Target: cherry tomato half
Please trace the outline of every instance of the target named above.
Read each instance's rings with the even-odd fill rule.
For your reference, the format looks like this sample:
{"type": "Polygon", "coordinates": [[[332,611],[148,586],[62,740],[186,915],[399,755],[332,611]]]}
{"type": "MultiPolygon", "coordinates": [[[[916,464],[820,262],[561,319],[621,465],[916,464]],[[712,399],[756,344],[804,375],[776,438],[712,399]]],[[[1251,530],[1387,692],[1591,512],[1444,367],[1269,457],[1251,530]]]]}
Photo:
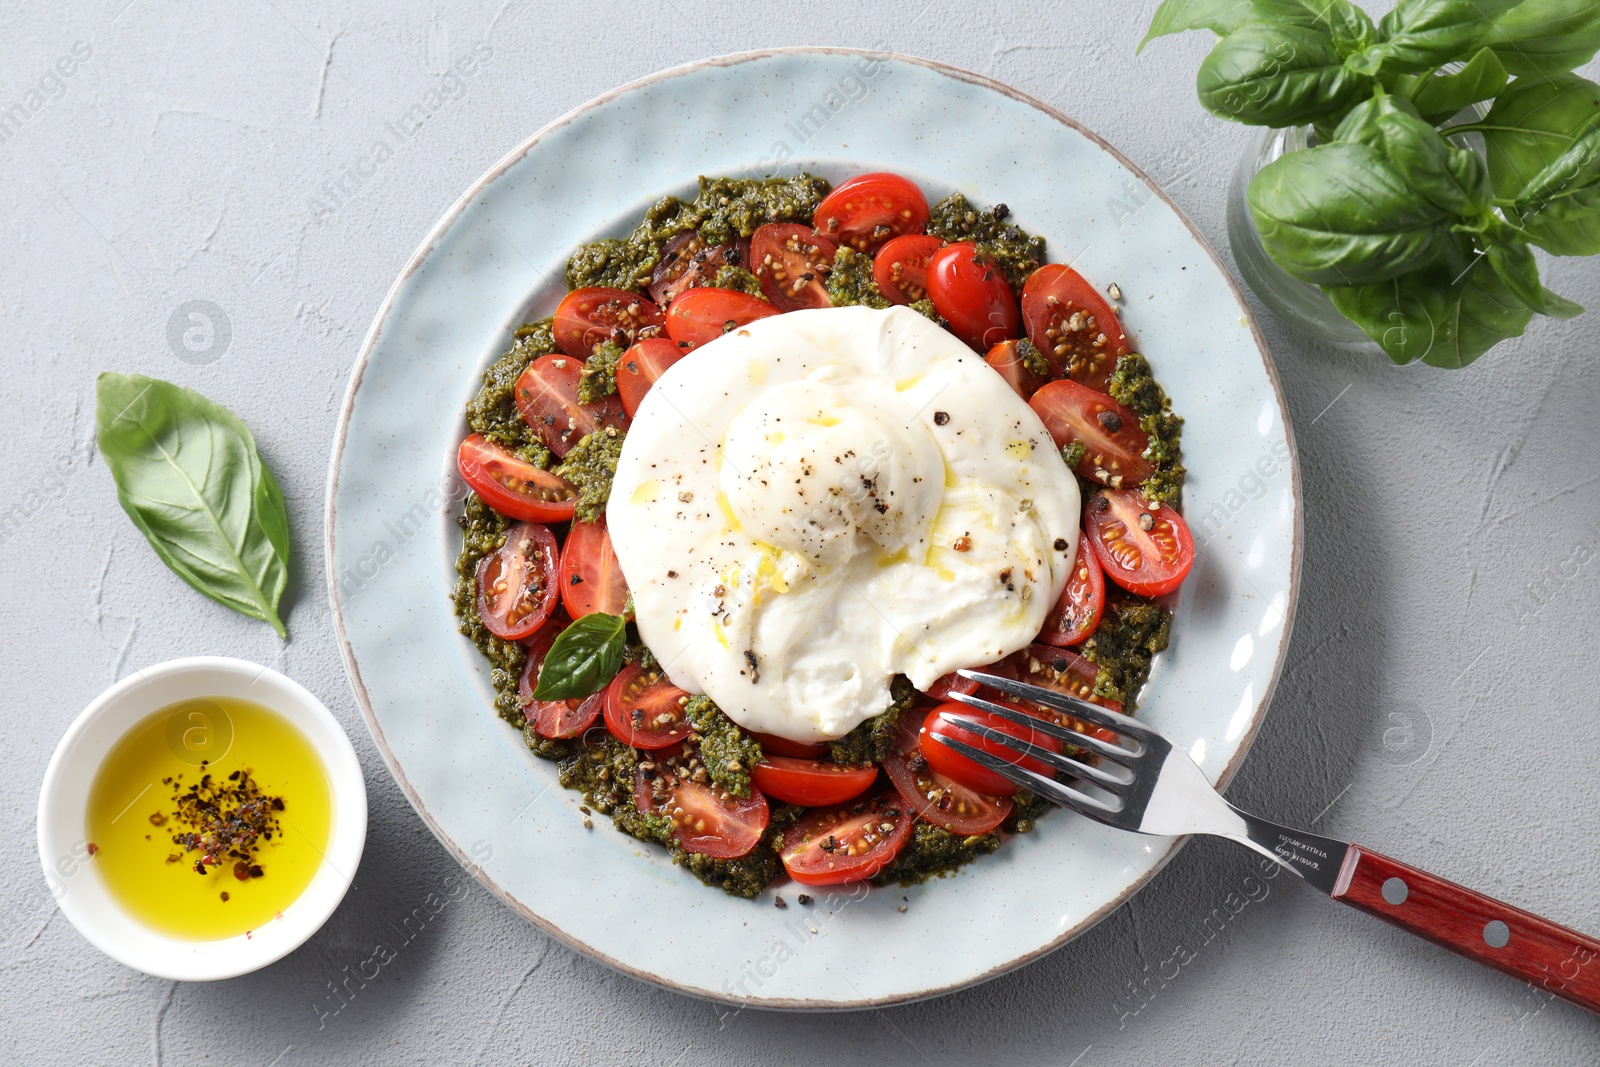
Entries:
{"type": "Polygon", "coordinates": [[[919,738],[928,711],[918,709],[902,716],[893,750],[884,763],[884,769],[904,802],[910,805],[922,820],[953,833],[965,836],[990,832],[1002,823],[1013,808],[1012,796],[983,795],[935,771],[919,750],[919,738]]]}
{"type": "Polygon", "coordinates": [[[563,457],[582,437],[604,426],[624,428],[629,420],[616,396],[609,396],[593,404],[581,404],[578,399],[578,386],[584,361],[562,354],[552,354],[536,358],[518,379],[514,391],[514,400],[523,419],[540,439],[558,458],[563,457]]]}
{"type": "Polygon", "coordinates": [[[979,262],[976,247],[967,241],[938,248],[930,257],[926,277],[928,292],[938,314],[948,321],[950,330],[976,351],[985,352],[1000,342],[1018,335],[1021,325],[1017,302],[1003,274],[998,267],[979,262]]]}
{"type": "Polygon", "coordinates": [[[667,338],[650,338],[629,348],[620,359],[616,371],[617,393],[623,408],[630,418],[636,415],[643,397],[664,372],[688,351],[667,338]]]}
{"type": "MultiPolygon", "coordinates": [[[[1097,695],[1093,691],[1097,680],[1098,666],[1069,649],[1036,643],[1008,658],[1005,665],[1012,677],[1119,712],[1122,705],[1117,701],[1097,695]]],[[[1034,704],[1023,702],[1020,706],[1029,713],[1081,732],[1090,734],[1116,744],[1117,738],[1113,732],[1068,715],[1034,704]]],[[[1008,697],[1001,701],[1016,706],[1020,704],[1008,697]]]]}
{"type": "Polygon", "coordinates": [[[751,769],[752,780],[763,793],[780,801],[810,807],[828,806],[842,803],[860,794],[870,787],[877,778],[877,768],[870,764],[860,767],[846,766],[824,761],[770,755],[751,769]]]}
{"type": "Polygon", "coordinates": [[[553,331],[556,344],[565,355],[584,361],[593,351],[594,347],[606,341],[614,341],[626,347],[658,332],[663,322],[662,310],[653,302],[631,291],[604,287],[586,287],[569,292],[559,304],[554,316],[553,331]]]}
{"type": "Polygon", "coordinates": [[[863,800],[812,811],[783,834],[780,858],[793,880],[808,885],[838,884],[871,878],[896,858],[912,834],[915,817],[894,789],[882,789],[863,800]]]}
{"type": "Polygon", "coordinates": [[[895,236],[921,233],[929,218],[929,208],[925,197],[916,184],[896,174],[884,172],[873,172],[856,176],[841,184],[819,203],[814,215],[814,225],[819,234],[859,252],[871,253],[895,236]]]}
{"type": "Polygon", "coordinates": [[[636,664],[626,664],[605,690],[604,716],[607,728],[616,739],[634,748],[650,750],[665,748],[681,741],[690,734],[690,725],[683,713],[689,694],[673,685],[659,668],[644,668],[636,664]]]}
{"type": "Polygon", "coordinates": [[[636,770],[634,786],[635,803],[641,812],[660,812],[672,820],[675,841],[687,851],[718,859],[732,859],[747,854],[759,843],[768,823],[770,814],[767,802],[759,790],[752,788],[747,798],[736,797],[712,783],[697,783],[692,780],[693,756],[687,752],[657,761],[653,772],[636,770]]]}
{"type": "Polygon", "coordinates": [[[968,695],[976,693],[979,687],[978,683],[953,672],[937,678],[923,693],[935,701],[947,701],[952,693],[968,695]]]}
{"type": "Polygon", "coordinates": [[[669,337],[684,351],[710,342],[752,321],[780,313],[779,309],[761,299],[739,291],[710,287],[699,287],[684,292],[674,300],[667,313],[666,327],[669,337]]]}
{"type": "Polygon", "coordinates": [[[476,432],[463,441],[458,451],[458,466],[463,478],[487,505],[500,514],[518,520],[547,523],[568,521],[572,518],[578,490],[563,478],[539,468],[476,432]]]}
{"type": "Polygon", "coordinates": [[[800,742],[773,735],[751,731],[751,735],[760,743],[765,754],[791,757],[801,759],[813,759],[819,757],[828,751],[828,744],[824,742],[800,742]]]}
{"type": "Polygon", "coordinates": [[[1023,400],[1028,400],[1042,387],[1050,381],[1048,377],[1035,372],[1027,366],[1019,349],[1020,340],[1006,340],[992,347],[985,356],[985,362],[997,371],[1023,400]]]}
{"type": "Polygon", "coordinates": [[[1100,391],[1105,391],[1117,359],[1128,352],[1128,344],[1119,318],[1097,291],[1079,273],[1061,264],[1048,264],[1035,270],[1025,283],[1020,302],[1029,338],[1040,350],[1057,376],[1067,377],[1100,391]]]}
{"type": "Polygon", "coordinates": [[[1086,534],[1107,578],[1138,596],[1153,597],[1163,595],[1177,588],[1192,567],[1195,550],[1192,534],[1186,522],[1171,505],[1148,501],[1135,489],[1101,489],[1089,498],[1086,510],[1086,534]]]}
{"type": "Polygon", "coordinates": [[[1137,414],[1118,403],[1108,395],[1073,381],[1063,379],[1046,384],[1029,399],[1029,404],[1038,415],[1058,447],[1065,448],[1077,441],[1084,446],[1084,453],[1074,469],[1079,476],[1116,488],[1131,488],[1149,478],[1155,468],[1142,456],[1149,445],[1149,438],[1140,428],[1137,414]]]}
{"type": "Polygon", "coordinates": [[[712,284],[719,269],[725,265],[738,265],[743,257],[733,242],[711,246],[694,231],[687,231],[676,235],[667,241],[655,268],[648,289],[651,299],[660,307],[665,307],[677,296],[688,289],[712,284]]]}
{"type": "Polygon", "coordinates": [[[776,309],[782,312],[832,306],[825,282],[831,271],[837,244],[834,240],[814,233],[804,225],[788,223],[771,223],[758,228],[751,237],[752,270],[760,281],[762,292],[776,309]]]}
{"type": "Polygon", "coordinates": [[[926,276],[930,257],[942,246],[943,240],[932,235],[909,234],[889,240],[874,256],[873,273],[874,281],[882,295],[893,304],[908,305],[927,296],[926,276]]]}
{"type": "Polygon", "coordinates": [[[595,611],[618,616],[624,613],[629,591],[607,529],[605,518],[602,514],[595,522],[573,522],[562,549],[558,582],[562,603],[574,620],[595,611]]]}
{"type": "Polygon", "coordinates": [[[1105,602],[1105,588],[1103,570],[1096,555],[1088,545],[1088,536],[1080,534],[1070,575],[1059,599],[1046,618],[1037,640],[1055,646],[1064,647],[1079,644],[1091,634],[1101,619],[1105,602]]]}
{"type": "Polygon", "coordinates": [[[553,642],[571,621],[559,607],[526,644],[527,658],[518,684],[518,699],[524,710],[527,724],[541,737],[559,739],[579,736],[593,724],[604,708],[605,690],[584,697],[550,701],[538,701],[533,697],[544,661],[553,642]]]}
{"type": "Polygon", "coordinates": [[[1033,757],[1018,755],[995,741],[991,741],[964,727],[968,723],[977,723],[997,730],[1042,749],[1054,752],[1062,750],[1060,741],[1041,732],[1018,725],[996,715],[953,702],[937,706],[925,719],[920,736],[919,751],[930,767],[950,779],[975,791],[995,796],[1013,796],[1018,786],[996,772],[934,739],[940,737],[957,739],[977,749],[1049,778],[1054,773],[1049,765],[1033,757]]]}
{"type": "Polygon", "coordinates": [[[502,547],[480,559],[476,569],[477,611],[485,626],[497,636],[507,640],[520,641],[534,634],[555,609],[558,600],[557,577],[557,548],[555,538],[545,525],[524,522],[508,527],[502,547]]]}

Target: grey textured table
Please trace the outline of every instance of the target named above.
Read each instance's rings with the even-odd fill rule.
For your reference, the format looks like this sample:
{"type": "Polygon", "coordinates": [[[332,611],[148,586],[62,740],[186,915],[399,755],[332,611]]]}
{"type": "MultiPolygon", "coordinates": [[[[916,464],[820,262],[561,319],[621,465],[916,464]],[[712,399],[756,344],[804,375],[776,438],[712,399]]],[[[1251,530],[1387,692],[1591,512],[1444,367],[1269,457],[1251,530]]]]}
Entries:
{"type": "MultiPolygon", "coordinates": [[[[1236,846],[1196,840],[1129,905],[1053,956],[978,988],[933,1002],[830,1018],[732,1011],[642,985],[557,945],[471,883],[370,983],[342,982],[430,892],[465,879],[392,784],[354,707],[332,637],[320,556],[327,452],[349,369],[378,302],[427,229],[465,186],[533,130],[590,97],[648,72],[718,52],[812,42],[887,47],[980,71],[1042,98],[1100,132],[1161,184],[1227,258],[1222,193],[1247,131],[1206,116],[1192,95],[1203,35],[1171,40],[1133,57],[1154,0],[1134,4],[904,5],[554,5],[515,0],[189,3],[95,0],[63,10],[0,13],[5,59],[0,104],[24,103],[0,144],[6,254],[0,266],[7,346],[0,524],[5,580],[0,975],[5,1063],[669,1063],[1196,1064],[1241,1063],[1595,1063],[1600,1020],[1261,872],[1236,846]],[[252,658],[290,674],[326,700],[357,743],[371,792],[371,834],[356,885],[329,924],[298,953],[256,975],[207,986],[142,977],[99,955],[59,915],[40,875],[32,821],[41,773],[62,729],[99,690],[141,665],[203,652],[252,658]],[[286,490],[298,554],[288,595],[290,640],[200,599],[161,566],[121,512],[93,443],[93,376],[103,369],[138,370],[194,386],[247,419],[286,490]],[[326,193],[385,136],[383,123],[421,103],[429,117],[352,195],[326,193]],[[447,95],[435,95],[450,63],[484,43],[492,56],[447,95]],[[189,301],[210,301],[217,330],[183,337],[189,301]]],[[[1465,373],[1400,368],[1312,343],[1263,317],[1299,435],[1308,540],[1297,630],[1273,709],[1232,795],[1288,820],[1357,839],[1568,924],[1600,932],[1597,762],[1600,365],[1600,316],[1546,321],[1465,373]]],[[[1568,259],[1549,269],[1553,289],[1600,307],[1600,270],[1568,259]]]]}

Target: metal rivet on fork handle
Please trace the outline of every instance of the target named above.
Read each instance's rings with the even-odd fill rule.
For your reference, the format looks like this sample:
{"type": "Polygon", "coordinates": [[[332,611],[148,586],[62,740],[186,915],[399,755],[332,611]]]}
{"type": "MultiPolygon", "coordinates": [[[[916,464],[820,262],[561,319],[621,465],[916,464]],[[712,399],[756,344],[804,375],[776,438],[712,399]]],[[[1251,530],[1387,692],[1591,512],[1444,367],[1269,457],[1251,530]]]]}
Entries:
{"type": "Polygon", "coordinates": [[[1391,877],[1382,884],[1381,891],[1383,898],[1387,903],[1397,906],[1405,902],[1409,894],[1409,888],[1405,881],[1398,877],[1391,877]]]}

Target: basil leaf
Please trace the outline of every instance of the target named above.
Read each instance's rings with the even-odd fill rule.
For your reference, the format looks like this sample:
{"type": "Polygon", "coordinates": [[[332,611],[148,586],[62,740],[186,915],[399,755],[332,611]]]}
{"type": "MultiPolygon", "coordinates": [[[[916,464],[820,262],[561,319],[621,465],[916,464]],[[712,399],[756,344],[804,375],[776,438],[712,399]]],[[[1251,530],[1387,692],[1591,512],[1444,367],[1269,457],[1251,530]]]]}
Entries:
{"type": "Polygon", "coordinates": [[[1600,126],[1595,126],[1574,140],[1564,151],[1532,177],[1515,198],[1518,208],[1535,210],[1544,203],[1572,193],[1600,177],[1600,126]]]}
{"type": "Polygon", "coordinates": [[[290,544],[286,510],[280,487],[260,457],[249,429],[227,410],[195,392],[158,379],[107,372],[98,376],[97,387],[97,445],[118,486],[118,501],[164,563],[197,591],[236,611],[270,623],[281,638],[287,634],[276,610],[287,581],[290,544]]]}
{"type": "MultiPolygon", "coordinates": [[[[1563,74],[1551,79],[1516,79],[1497,97],[1494,106],[1480,125],[1485,141],[1490,178],[1497,195],[1505,199],[1515,199],[1572,147],[1576,138],[1600,126],[1600,85],[1575,75],[1563,74]]],[[[1550,200],[1506,209],[1506,214],[1539,246],[1558,255],[1600,255],[1600,190],[1592,183],[1550,200]]]]}
{"type": "Polygon", "coordinates": [[[1334,141],[1365,144],[1379,151],[1399,173],[1407,178],[1413,188],[1438,207],[1458,215],[1474,216],[1489,210],[1493,195],[1484,163],[1475,153],[1451,144],[1433,125],[1414,114],[1414,105],[1402,98],[1388,96],[1380,87],[1376,96],[1352,109],[1334,133],[1334,141]]]}
{"type": "Polygon", "coordinates": [[[1534,256],[1528,245],[1520,240],[1490,242],[1485,254],[1486,261],[1494,272],[1516,298],[1535,312],[1559,319],[1571,318],[1583,313],[1583,307],[1550,291],[1542,285],[1534,256]]]}
{"type": "Polygon", "coordinates": [[[1373,80],[1348,68],[1331,35],[1316,27],[1251,22],[1220,40],[1203,63],[1197,77],[1197,90],[1201,104],[1218,117],[1248,124],[1282,127],[1303,124],[1344,110],[1371,91],[1373,80]]]}
{"type": "Polygon", "coordinates": [[[1600,4],[1592,0],[1524,0],[1509,10],[1493,14],[1493,35],[1484,42],[1491,45],[1509,72],[1520,77],[1548,77],[1568,72],[1587,62],[1600,50],[1600,4]]]}
{"type": "Polygon", "coordinates": [[[1382,59],[1384,69],[1393,72],[1426,71],[1462,57],[1503,38],[1496,30],[1495,20],[1518,6],[1525,0],[1400,0],[1394,9],[1381,20],[1378,31],[1381,42],[1374,50],[1382,59]]]}
{"type": "Polygon", "coordinates": [[[1508,75],[1503,65],[1491,48],[1480,49],[1460,71],[1450,74],[1420,75],[1398,79],[1395,92],[1410,98],[1423,118],[1434,125],[1442,124],[1470,105],[1496,96],[1507,85],[1508,75]]]}
{"type": "Polygon", "coordinates": [[[1435,258],[1451,238],[1452,214],[1423,196],[1377,149],[1358,143],[1332,143],[1290,153],[1265,166],[1250,183],[1247,197],[1253,220],[1269,255],[1288,272],[1301,280],[1328,285],[1370,285],[1410,272],[1435,258]]]}
{"type": "Polygon", "coordinates": [[[1480,258],[1463,269],[1443,259],[1426,267],[1373,285],[1324,289],[1340,313],[1362,328],[1398,364],[1420,361],[1442,368],[1458,368],[1468,365],[1501,341],[1521,335],[1534,313],[1509,291],[1502,280],[1480,258]]]}
{"type": "Polygon", "coordinates": [[[1169,35],[1200,29],[1207,29],[1224,36],[1255,16],[1253,0],[1163,0],[1153,16],[1147,33],[1136,48],[1136,55],[1151,41],[1169,35]]]}
{"type": "Polygon", "coordinates": [[[1292,25],[1319,28],[1350,51],[1365,47],[1374,38],[1375,28],[1364,11],[1345,0],[1163,0],[1152,19],[1148,32],[1136,49],[1136,55],[1150,41],[1167,35],[1207,28],[1220,36],[1227,36],[1248,22],[1262,22],[1282,26],[1292,25]]]}
{"type": "Polygon", "coordinates": [[[626,636],[626,618],[596,611],[583,616],[569,625],[556,637],[542,665],[534,695],[535,700],[555,700],[581,698],[599,691],[617,674],[623,663],[626,636]]]}

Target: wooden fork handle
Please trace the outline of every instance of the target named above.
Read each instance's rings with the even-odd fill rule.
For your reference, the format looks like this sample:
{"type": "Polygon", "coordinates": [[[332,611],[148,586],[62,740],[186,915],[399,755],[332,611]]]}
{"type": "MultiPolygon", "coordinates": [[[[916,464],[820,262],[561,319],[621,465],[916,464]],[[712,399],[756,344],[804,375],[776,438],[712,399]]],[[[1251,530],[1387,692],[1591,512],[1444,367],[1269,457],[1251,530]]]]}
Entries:
{"type": "Polygon", "coordinates": [[[1350,845],[1331,896],[1463,956],[1506,973],[1589,1010],[1600,1013],[1600,941],[1359,846],[1350,845]]]}

